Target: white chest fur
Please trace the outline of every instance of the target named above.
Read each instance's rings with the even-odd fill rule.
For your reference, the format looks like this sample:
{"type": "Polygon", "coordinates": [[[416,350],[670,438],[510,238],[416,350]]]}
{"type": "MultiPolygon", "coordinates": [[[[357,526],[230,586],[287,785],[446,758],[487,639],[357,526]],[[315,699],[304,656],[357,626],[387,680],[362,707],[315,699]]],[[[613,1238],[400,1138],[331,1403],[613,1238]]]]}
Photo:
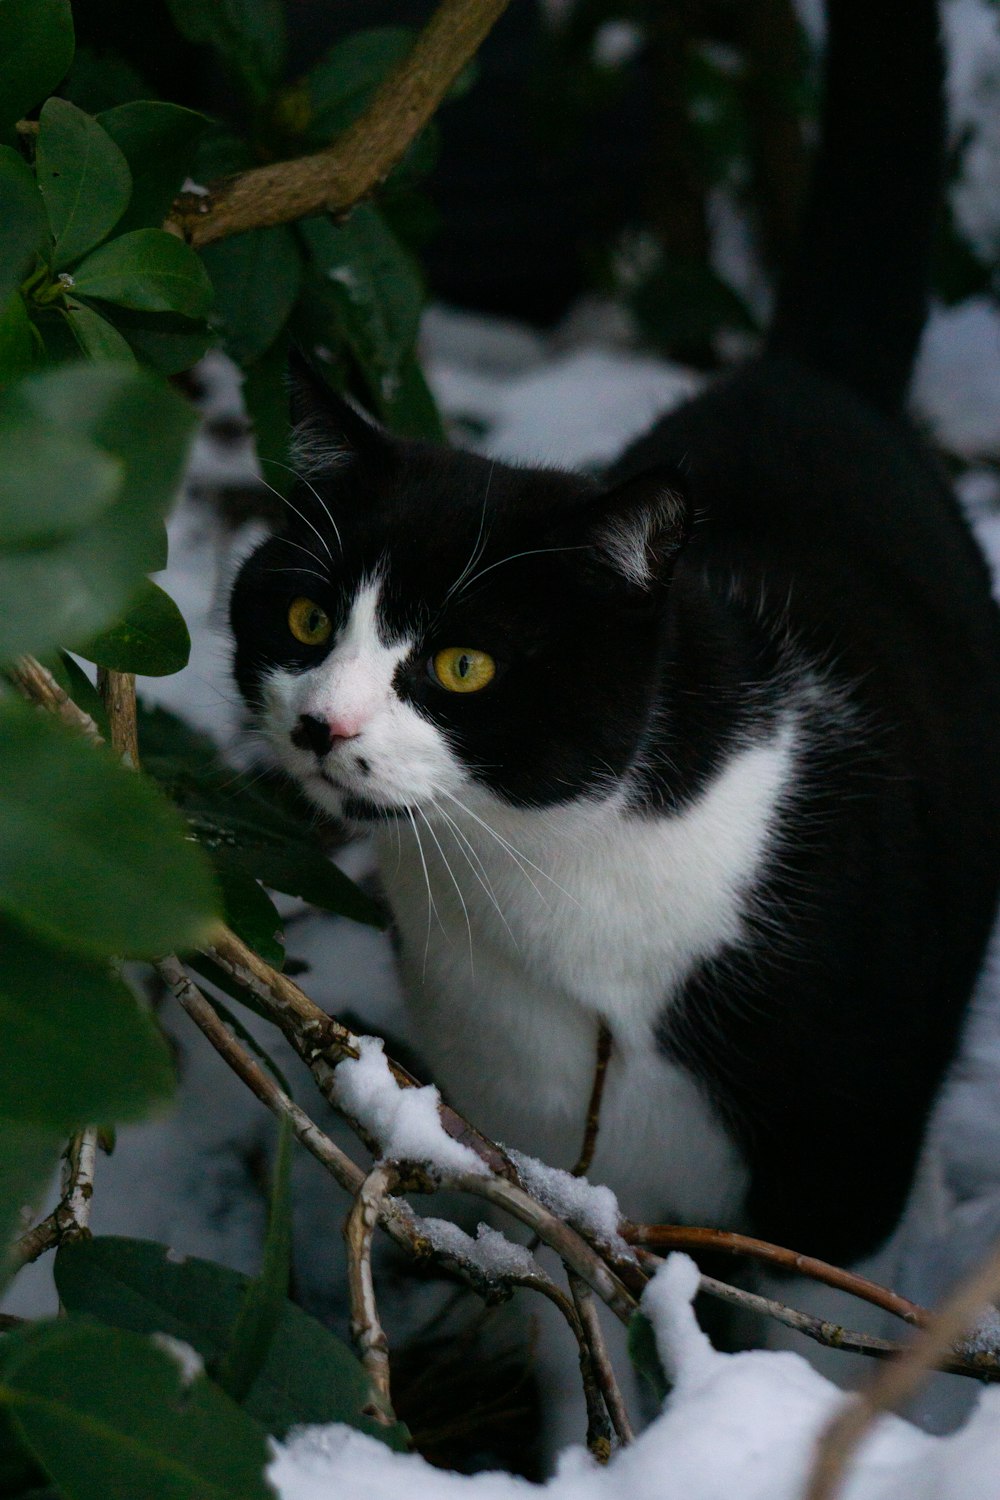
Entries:
{"type": "Polygon", "coordinates": [[[458,801],[439,799],[437,813],[382,835],[382,868],[402,937],[408,992],[416,1015],[418,1040],[448,1097],[494,1136],[560,1165],[570,1166],[578,1154],[593,1071],[598,1023],[605,1018],[614,1038],[593,1175],[613,1186],[632,1215],[716,1216],[736,1214],[746,1181],[740,1156],[711,1108],[685,1073],[665,1059],[655,1045],[655,1025],[695,967],[741,937],[746,902],[772,838],[777,804],[791,777],[795,732],[791,716],[769,741],[734,753],[697,800],[676,815],[652,817],[627,816],[616,798],[540,810],[511,809],[478,792],[458,801]]]}

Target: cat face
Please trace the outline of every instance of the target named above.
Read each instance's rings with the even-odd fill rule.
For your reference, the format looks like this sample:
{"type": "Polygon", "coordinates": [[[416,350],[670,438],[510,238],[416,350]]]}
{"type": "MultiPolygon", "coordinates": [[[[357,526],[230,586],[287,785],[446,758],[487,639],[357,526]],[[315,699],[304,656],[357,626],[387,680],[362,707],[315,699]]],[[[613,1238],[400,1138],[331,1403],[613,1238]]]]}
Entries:
{"type": "Polygon", "coordinates": [[[392,439],[347,408],[317,394],[308,416],[307,477],[292,489],[285,528],[254,551],[239,573],[230,603],[237,683],[277,760],[323,809],[355,820],[394,815],[479,788],[513,804],[542,806],[604,791],[626,771],[646,726],[657,672],[667,573],[685,535],[686,517],[673,475],[652,474],[605,492],[589,479],[557,472],[514,469],[467,453],[392,439]]]}

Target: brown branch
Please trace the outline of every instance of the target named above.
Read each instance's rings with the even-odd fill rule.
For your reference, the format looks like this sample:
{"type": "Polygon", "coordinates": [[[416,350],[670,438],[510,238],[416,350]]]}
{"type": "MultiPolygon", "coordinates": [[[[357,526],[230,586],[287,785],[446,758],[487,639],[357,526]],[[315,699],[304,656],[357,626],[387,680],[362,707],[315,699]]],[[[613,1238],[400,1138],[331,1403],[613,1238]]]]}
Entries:
{"type": "Polygon", "coordinates": [[[96,1128],[88,1127],[70,1137],[64,1155],[63,1175],[60,1202],[50,1214],[18,1239],[13,1248],[13,1259],[20,1265],[31,1263],[47,1251],[69,1241],[90,1237],[89,1222],[98,1140],[96,1128]]]}
{"type": "Polygon", "coordinates": [[[625,1445],[631,1442],[634,1436],[629,1417],[613,1369],[591,1291],[574,1272],[569,1272],[569,1283],[599,1390],[620,1442],[625,1445]]]}
{"type": "Polygon", "coordinates": [[[585,1120],[585,1126],[580,1155],[571,1173],[575,1176],[585,1176],[592,1163],[597,1140],[606,1074],[612,1048],[612,1034],[606,1022],[602,1019],[599,1024],[596,1051],[595,1072],[585,1120]]]}
{"type": "Polygon", "coordinates": [[[965,1279],[932,1317],[931,1322],[918,1339],[901,1353],[879,1373],[868,1389],[847,1401],[820,1436],[815,1464],[804,1500],[832,1500],[842,1485],[851,1458],[879,1415],[899,1408],[917,1392],[931,1369],[954,1369],[954,1354],[949,1353],[980,1317],[984,1308],[1000,1296],[1000,1243],[984,1263],[965,1279]]]}
{"type": "Polygon", "coordinates": [[[95,721],[68,696],[49,670],[31,656],[18,658],[7,674],[24,697],[53,713],[69,726],[79,731],[96,743],[103,743],[103,738],[95,721]]]}
{"type": "Polygon", "coordinates": [[[391,1425],[395,1420],[391,1398],[388,1340],[379,1318],[372,1268],[372,1242],[384,1201],[398,1180],[393,1164],[383,1162],[376,1165],[364,1180],[344,1226],[344,1233],[348,1254],[348,1289],[351,1311],[350,1329],[372,1388],[373,1400],[364,1410],[381,1425],[391,1425]]]}
{"type": "Polygon", "coordinates": [[[186,194],[178,198],[165,227],[181,232],[196,248],[253,228],[287,223],[324,210],[342,214],[370,194],[388,176],[437,109],[457,77],[475,53],[510,0],[442,0],[407,56],[383,81],[365,112],[331,145],[318,153],[257,168],[213,185],[207,195],[186,194]]]}
{"type": "Polygon", "coordinates": [[[97,673],[97,685],[109,719],[112,746],[124,765],[134,770],[139,770],[139,762],[135,677],[133,673],[123,673],[100,667],[97,673]]]}
{"type": "Polygon", "coordinates": [[[750,1258],[808,1278],[851,1294],[900,1318],[913,1326],[925,1327],[930,1317],[928,1310],[857,1274],[809,1256],[741,1234],[709,1228],[674,1225],[650,1225],[627,1224],[622,1227],[622,1235],[628,1242],[661,1252],[679,1250],[694,1253],[705,1250],[750,1258]]]}

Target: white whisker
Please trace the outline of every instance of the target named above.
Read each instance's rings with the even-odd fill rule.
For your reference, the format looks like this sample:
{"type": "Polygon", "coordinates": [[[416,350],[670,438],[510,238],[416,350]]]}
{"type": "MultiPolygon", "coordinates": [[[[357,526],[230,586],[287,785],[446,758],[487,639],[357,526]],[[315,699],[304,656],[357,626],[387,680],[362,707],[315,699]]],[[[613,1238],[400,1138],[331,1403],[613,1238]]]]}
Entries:
{"type": "Polygon", "coordinates": [[[291,474],[300,482],[307,486],[326,515],[337,539],[339,548],[343,551],[343,543],[336,523],[328,507],[309,479],[299,473],[289,465],[275,459],[262,459],[261,462],[268,463],[281,467],[291,474]]]}
{"type": "Polygon", "coordinates": [[[585,543],[565,546],[529,549],[507,556],[488,566],[472,576],[465,584],[461,592],[464,592],[488,573],[499,566],[522,557],[573,550],[591,550],[585,543]]]}
{"type": "Polygon", "coordinates": [[[438,838],[425,813],[418,806],[417,811],[435,844],[458,896],[466,921],[469,943],[470,967],[473,980],[475,975],[472,927],[467,906],[461,888],[438,838]]]}
{"type": "Polygon", "coordinates": [[[315,534],[332,562],[334,557],[325,539],[314,523],[286,497],[269,484],[261,475],[258,481],[262,484],[307,525],[315,534]]]}

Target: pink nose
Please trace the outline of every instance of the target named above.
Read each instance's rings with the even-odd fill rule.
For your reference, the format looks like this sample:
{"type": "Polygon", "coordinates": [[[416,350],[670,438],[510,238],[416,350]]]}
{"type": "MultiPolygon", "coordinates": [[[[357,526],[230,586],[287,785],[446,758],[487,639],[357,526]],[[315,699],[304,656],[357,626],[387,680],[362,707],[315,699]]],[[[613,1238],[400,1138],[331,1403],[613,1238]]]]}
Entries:
{"type": "Polygon", "coordinates": [[[327,719],[308,714],[302,714],[290,735],[292,741],[298,748],[311,750],[318,756],[324,756],[338,743],[356,737],[360,727],[354,722],[347,719],[327,719]]]}

